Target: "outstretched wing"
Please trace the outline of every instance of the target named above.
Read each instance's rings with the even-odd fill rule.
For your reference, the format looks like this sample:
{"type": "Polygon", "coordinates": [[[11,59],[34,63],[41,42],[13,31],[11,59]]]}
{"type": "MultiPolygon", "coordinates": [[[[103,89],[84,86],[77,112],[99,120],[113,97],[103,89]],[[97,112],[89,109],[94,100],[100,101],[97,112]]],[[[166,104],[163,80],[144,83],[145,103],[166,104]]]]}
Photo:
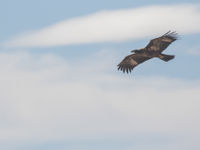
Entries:
{"type": "Polygon", "coordinates": [[[161,52],[167,48],[170,44],[176,40],[177,40],[177,34],[178,33],[169,31],[163,35],[162,36],[151,40],[148,45],[147,45],[145,49],[148,51],[152,51],[157,52],[155,51],[161,52]]]}
{"type": "Polygon", "coordinates": [[[141,54],[136,54],[138,53],[130,55],[129,55],[122,60],[120,64],[118,64],[118,70],[123,70],[121,71],[126,72],[128,73],[132,71],[133,69],[133,68],[147,60],[151,58],[152,57],[148,57],[141,54]]]}

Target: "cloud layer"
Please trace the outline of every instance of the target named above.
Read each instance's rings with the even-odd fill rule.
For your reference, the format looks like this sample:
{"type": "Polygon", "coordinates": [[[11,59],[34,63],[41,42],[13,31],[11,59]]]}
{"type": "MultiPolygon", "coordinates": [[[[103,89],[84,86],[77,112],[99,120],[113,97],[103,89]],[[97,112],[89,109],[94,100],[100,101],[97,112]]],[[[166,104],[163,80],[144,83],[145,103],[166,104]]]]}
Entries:
{"type": "Polygon", "coordinates": [[[40,30],[25,34],[16,37],[12,40],[7,42],[5,45],[10,46],[22,46],[31,47],[36,46],[40,47],[49,46],[64,45],[85,43],[106,42],[115,42],[120,41],[131,40],[135,39],[142,38],[154,35],[154,36],[162,34],[169,30],[175,30],[181,34],[196,33],[200,33],[200,5],[192,5],[186,4],[184,5],[166,5],[151,6],[133,9],[125,9],[109,11],[103,11],[88,15],[70,19],[55,24],[44,28],[40,30]]]}
{"type": "MultiPolygon", "coordinates": [[[[40,143],[57,140],[62,141],[72,140],[101,139],[109,138],[110,139],[120,138],[125,139],[137,135],[151,134],[156,135],[161,135],[173,138],[172,145],[163,145],[166,149],[175,150],[180,143],[184,143],[182,149],[186,145],[189,147],[195,146],[199,148],[199,144],[195,143],[200,135],[199,125],[200,121],[199,117],[200,113],[199,107],[200,103],[200,90],[199,81],[192,82],[166,78],[142,78],[126,76],[122,77],[106,73],[106,70],[95,70],[98,66],[95,61],[91,63],[84,62],[88,65],[84,65],[74,64],[72,68],[69,63],[58,56],[50,55],[32,55],[28,53],[0,53],[0,69],[1,82],[0,87],[1,91],[0,96],[0,134],[1,147],[6,150],[6,143],[12,147],[9,149],[14,149],[12,146],[17,146],[27,143],[40,143]]],[[[149,149],[144,147],[143,143],[138,142],[138,150],[149,149]]],[[[102,56],[109,67],[110,60],[106,61],[105,56],[102,56]]],[[[158,145],[151,146],[154,150],[158,145]]]]}

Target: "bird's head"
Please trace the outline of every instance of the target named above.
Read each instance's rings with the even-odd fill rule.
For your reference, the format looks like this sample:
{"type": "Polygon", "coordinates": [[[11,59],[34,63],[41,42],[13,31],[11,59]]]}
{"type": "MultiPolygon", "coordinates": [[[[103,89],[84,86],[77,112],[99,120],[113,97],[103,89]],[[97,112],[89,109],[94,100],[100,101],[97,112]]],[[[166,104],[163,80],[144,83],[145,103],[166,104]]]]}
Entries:
{"type": "Polygon", "coordinates": [[[141,50],[136,49],[131,51],[133,53],[137,53],[141,50]]]}

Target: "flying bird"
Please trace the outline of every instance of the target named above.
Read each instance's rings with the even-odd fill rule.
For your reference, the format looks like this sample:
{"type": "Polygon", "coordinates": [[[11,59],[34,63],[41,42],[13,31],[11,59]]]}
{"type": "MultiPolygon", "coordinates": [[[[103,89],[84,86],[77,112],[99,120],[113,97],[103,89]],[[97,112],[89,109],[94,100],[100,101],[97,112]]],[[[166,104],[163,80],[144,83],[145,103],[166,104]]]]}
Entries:
{"type": "Polygon", "coordinates": [[[171,43],[177,40],[177,33],[175,32],[168,31],[168,32],[161,36],[157,38],[151,40],[145,48],[140,49],[136,49],[131,51],[133,54],[126,56],[118,65],[118,70],[122,70],[125,74],[126,71],[128,73],[132,71],[135,67],[144,62],[152,58],[156,57],[161,59],[162,60],[167,62],[175,57],[174,55],[167,55],[162,53],[171,43]]]}

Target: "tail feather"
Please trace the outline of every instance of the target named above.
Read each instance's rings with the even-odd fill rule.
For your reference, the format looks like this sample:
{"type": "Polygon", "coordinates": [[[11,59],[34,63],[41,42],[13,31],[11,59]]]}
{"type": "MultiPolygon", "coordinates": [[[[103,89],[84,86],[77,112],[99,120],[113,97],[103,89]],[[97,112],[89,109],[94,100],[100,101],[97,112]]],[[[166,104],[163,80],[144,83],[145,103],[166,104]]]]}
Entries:
{"type": "Polygon", "coordinates": [[[160,54],[158,57],[162,60],[167,62],[168,61],[174,58],[176,56],[172,55],[160,54]]]}

